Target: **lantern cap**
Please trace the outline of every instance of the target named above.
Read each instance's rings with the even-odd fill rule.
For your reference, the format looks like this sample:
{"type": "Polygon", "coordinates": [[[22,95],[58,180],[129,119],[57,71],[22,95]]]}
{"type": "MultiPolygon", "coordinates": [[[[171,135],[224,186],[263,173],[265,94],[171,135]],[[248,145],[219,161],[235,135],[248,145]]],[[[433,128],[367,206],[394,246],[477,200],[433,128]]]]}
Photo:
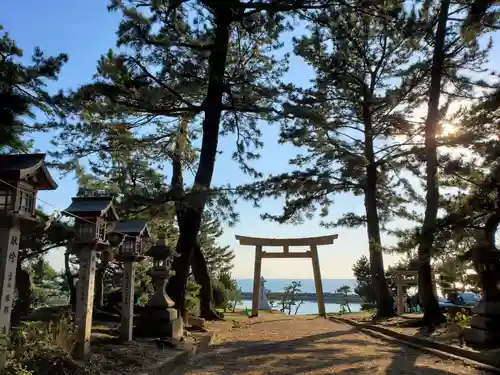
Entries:
{"type": "Polygon", "coordinates": [[[114,233],[123,234],[136,237],[138,236],[148,238],[150,237],[149,226],[145,220],[131,220],[133,221],[118,222],[110,233],[114,233]]]}
{"type": "Polygon", "coordinates": [[[110,221],[118,221],[119,218],[114,207],[113,202],[113,197],[107,196],[100,197],[73,197],[71,205],[64,211],[70,214],[75,214],[80,215],[100,217],[108,216],[110,221]]]}
{"type": "Polygon", "coordinates": [[[150,248],[145,254],[157,260],[165,259],[171,256],[173,253],[172,249],[166,246],[165,235],[163,234],[159,234],[155,245],[150,248]]]}
{"type": "Polygon", "coordinates": [[[12,181],[26,180],[27,179],[32,178],[36,181],[37,189],[40,190],[55,190],[58,186],[50,174],[45,163],[45,154],[41,153],[35,153],[33,154],[16,154],[0,155],[0,178],[12,181]]]}

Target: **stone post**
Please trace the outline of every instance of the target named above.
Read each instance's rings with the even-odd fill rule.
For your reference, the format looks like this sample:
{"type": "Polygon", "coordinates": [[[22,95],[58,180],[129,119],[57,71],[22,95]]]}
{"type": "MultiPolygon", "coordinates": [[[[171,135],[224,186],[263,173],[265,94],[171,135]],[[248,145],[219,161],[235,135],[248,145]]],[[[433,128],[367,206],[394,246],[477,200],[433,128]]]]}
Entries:
{"type": "Polygon", "coordinates": [[[77,358],[81,359],[87,357],[90,353],[90,342],[92,326],[93,305],[95,284],[96,258],[96,251],[84,247],[80,252],[79,257],[80,264],[76,308],[76,315],[77,333],[76,344],[73,355],[77,358]]]}
{"type": "Polygon", "coordinates": [[[1,282],[0,309],[0,363],[0,373],[4,371],[6,364],[6,352],[11,326],[11,314],[14,296],[16,272],[20,237],[20,232],[19,223],[12,220],[4,226],[10,224],[10,228],[0,228],[0,278],[1,282]]]}
{"type": "Polygon", "coordinates": [[[397,289],[396,295],[396,299],[397,315],[401,315],[404,314],[404,290],[400,280],[396,280],[396,291],[397,289]]]}
{"type": "Polygon", "coordinates": [[[133,336],[134,312],[134,291],[135,269],[136,267],[134,262],[130,261],[125,261],[124,266],[122,284],[121,330],[121,338],[126,341],[131,341],[133,336]]]}

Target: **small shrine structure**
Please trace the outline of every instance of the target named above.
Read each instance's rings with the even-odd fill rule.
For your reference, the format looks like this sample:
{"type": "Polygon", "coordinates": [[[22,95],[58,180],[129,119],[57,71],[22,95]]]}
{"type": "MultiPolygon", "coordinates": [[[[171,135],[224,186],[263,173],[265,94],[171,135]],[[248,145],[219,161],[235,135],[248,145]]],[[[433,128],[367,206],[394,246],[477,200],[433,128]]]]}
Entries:
{"type": "MultiPolygon", "coordinates": [[[[396,287],[396,309],[397,315],[401,315],[405,313],[405,288],[410,287],[418,287],[418,271],[414,270],[401,270],[399,271],[395,271],[395,275],[394,280],[396,287]]],[[[437,297],[437,292],[435,280],[434,275],[432,275],[433,283],[434,293],[437,297]]]]}

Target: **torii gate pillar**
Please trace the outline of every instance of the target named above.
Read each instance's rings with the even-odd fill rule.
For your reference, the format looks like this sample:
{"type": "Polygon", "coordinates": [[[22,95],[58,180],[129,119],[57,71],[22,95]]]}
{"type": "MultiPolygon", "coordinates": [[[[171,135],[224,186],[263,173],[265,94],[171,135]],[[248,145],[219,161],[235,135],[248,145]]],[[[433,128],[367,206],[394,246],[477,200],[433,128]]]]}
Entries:
{"type": "Polygon", "coordinates": [[[258,309],[260,292],[261,266],[263,258],[310,258],[312,262],[315,285],[317,304],[318,302],[318,315],[322,317],[326,317],[325,303],[324,298],[317,246],[333,244],[338,234],[325,236],[304,238],[267,238],[249,237],[236,235],[235,237],[241,245],[255,246],[256,249],[255,254],[254,279],[252,301],[252,311],[251,316],[254,317],[258,316],[258,309]],[[289,248],[293,246],[308,246],[311,250],[303,252],[290,252],[289,248]],[[262,250],[263,246],[274,247],[282,247],[284,252],[267,252],[262,250]]]}

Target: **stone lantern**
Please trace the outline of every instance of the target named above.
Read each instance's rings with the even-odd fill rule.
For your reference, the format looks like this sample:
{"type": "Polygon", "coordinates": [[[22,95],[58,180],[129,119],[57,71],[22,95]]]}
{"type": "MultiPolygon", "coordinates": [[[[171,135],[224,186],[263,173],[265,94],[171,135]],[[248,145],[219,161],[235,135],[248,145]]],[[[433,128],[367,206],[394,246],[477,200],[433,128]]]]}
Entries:
{"type": "Polygon", "coordinates": [[[482,292],[482,298],[472,310],[473,315],[470,323],[470,327],[464,330],[464,339],[467,344],[472,347],[497,347],[500,343],[500,252],[493,244],[488,232],[481,230],[475,234],[476,243],[471,250],[471,256],[474,268],[479,277],[480,284],[482,292]]]}
{"type": "MultiPolygon", "coordinates": [[[[0,312],[0,337],[9,337],[11,311],[13,302],[19,245],[22,232],[33,230],[38,223],[36,215],[36,201],[38,190],[55,190],[57,185],[52,178],[45,164],[45,154],[23,154],[21,155],[0,155],[0,275],[1,289],[0,312]]],[[[4,369],[5,363],[4,352],[0,359],[0,371],[4,369]]]]}
{"type": "Polygon", "coordinates": [[[151,271],[152,280],[154,285],[155,291],[154,295],[150,298],[145,308],[141,314],[138,326],[138,331],[142,336],[178,339],[182,337],[183,331],[183,324],[178,312],[174,307],[174,303],[166,292],[166,288],[168,281],[175,273],[171,268],[174,255],[178,256],[175,251],[166,246],[164,235],[160,235],[156,243],[146,254],[153,258],[153,267],[151,271]]]}
{"type": "Polygon", "coordinates": [[[114,257],[125,264],[122,277],[121,335],[125,341],[131,341],[133,334],[134,299],[135,271],[135,262],[139,261],[144,259],[144,252],[150,235],[148,226],[146,221],[138,220],[133,221],[119,222],[109,235],[110,241],[113,245],[118,246],[118,254],[114,257]]]}
{"type": "Polygon", "coordinates": [[[69,216],[75,218],[75,237],[73,243],[74,252],[79,258],[80,263],[76,306],[77,338],[73,355],[78,358],[85,358],[90,352],[90,340],[92,324],[92,316],[97,252],[104,250],[109,246],[108,236],[109,228],[114,226],[118,220],[118,216],[114,208],[112,197],[73,197],[71,205],[63,212],[69,216]]]}

